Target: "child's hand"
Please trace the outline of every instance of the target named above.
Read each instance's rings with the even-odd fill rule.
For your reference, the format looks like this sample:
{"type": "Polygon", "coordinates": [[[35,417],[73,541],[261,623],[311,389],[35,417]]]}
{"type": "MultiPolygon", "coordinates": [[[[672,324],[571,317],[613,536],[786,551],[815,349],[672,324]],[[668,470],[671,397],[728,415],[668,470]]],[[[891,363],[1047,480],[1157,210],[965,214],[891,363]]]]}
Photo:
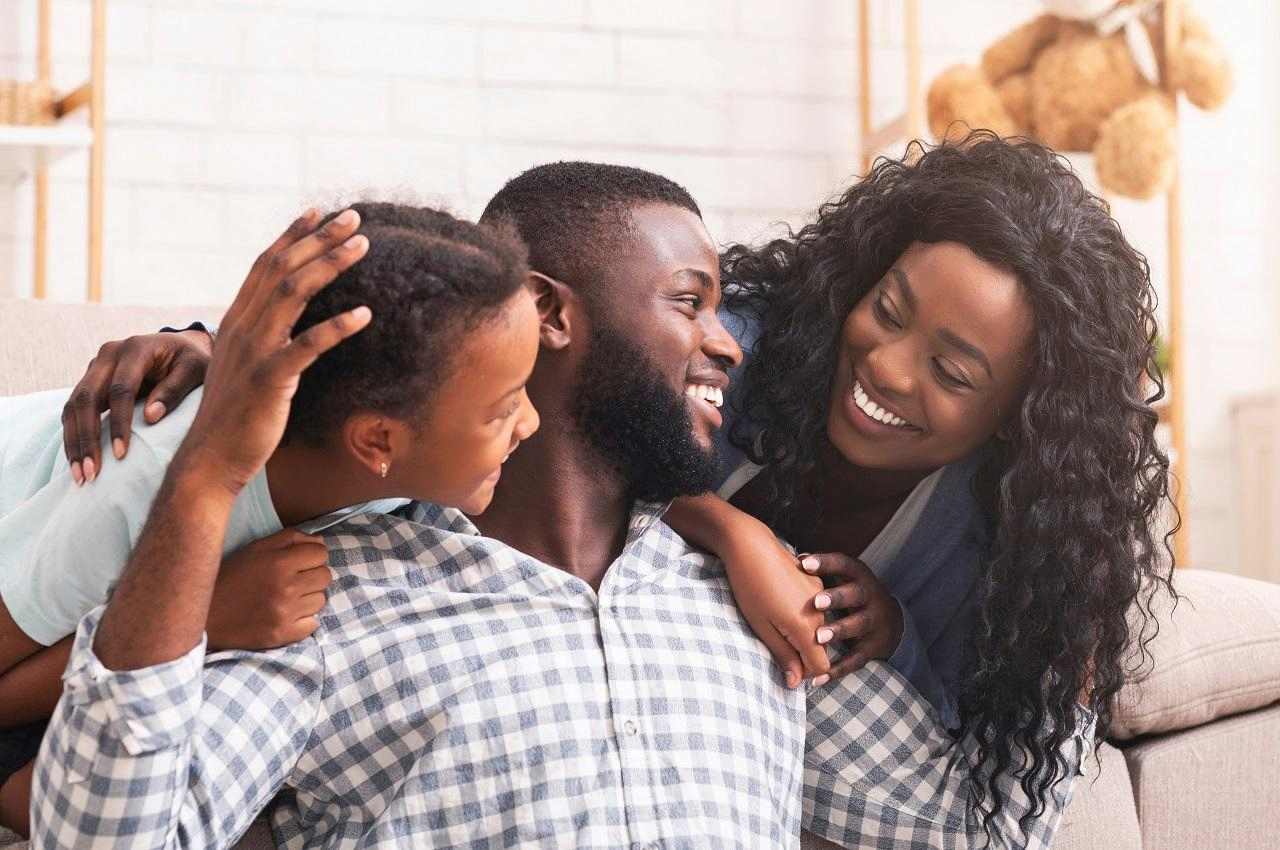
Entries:
{"type": "Polygon", "coordinates": [[[735,535],[726,548],[726,570],[738,606],[757,637],[764,643],[782,669],[788,687],[796,687],[807,677],[814,677],[817,684],[825,683],[830,664],[825,648],[815,643],[813,637],[816,629],[824,623],[824,614],[812,605],[813,596],[822,588],[821,582],[797,569],[797,559],[763,523],[757,523],[750,531],[735,535]]]}
{"type": "Polygon", "coordinates": [[[836,640],[849,643],[850,651],[831,666],[830,676],[839,677],[861,668],[869,659],[888,659],[896,650],[901,640],[904,626],[901,606],[875,574],[861,561],[839,553],[801,555],[801,566],[807,573],[825,578],[830,586],[813,597],[813,608],[822,611],[846,611],[850,613],[818,628],[814,634],[818,643],[824,645],[836,640]]]}
{"type": "Polygon", "coordinates": [[[326,605],[325,591],[333,576],[327,565],[327,549],[320,538],[290,528],[244,546],[223,561],[214,589],[207,626],[210,651],[225,649],[269,649],[293,643],[312,634],[317,627],[316,614],[326,605]]]}

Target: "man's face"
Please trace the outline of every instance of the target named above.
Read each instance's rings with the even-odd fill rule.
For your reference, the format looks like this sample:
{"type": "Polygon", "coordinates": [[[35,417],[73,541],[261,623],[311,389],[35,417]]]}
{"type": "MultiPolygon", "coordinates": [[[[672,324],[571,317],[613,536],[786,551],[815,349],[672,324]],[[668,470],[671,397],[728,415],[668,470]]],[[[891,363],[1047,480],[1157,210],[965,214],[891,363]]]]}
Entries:
{"type": "Polygon", "coordinates": [[[592,312],[593,331],[584,354],[576,389],[575,416],[589,439],[627,479],[635,498],[657,501],[706,490],[714,483],[715,465],[712,436],[721,423],[720,407],[728,384],[727,370],[741,362],[741,350],[715,314],[720,302],[718,255],[701,220],[689,210],[667,204],[649,204],[632,209],[632,232],[625,241],[626,248],[610,262],[592,312]]]}

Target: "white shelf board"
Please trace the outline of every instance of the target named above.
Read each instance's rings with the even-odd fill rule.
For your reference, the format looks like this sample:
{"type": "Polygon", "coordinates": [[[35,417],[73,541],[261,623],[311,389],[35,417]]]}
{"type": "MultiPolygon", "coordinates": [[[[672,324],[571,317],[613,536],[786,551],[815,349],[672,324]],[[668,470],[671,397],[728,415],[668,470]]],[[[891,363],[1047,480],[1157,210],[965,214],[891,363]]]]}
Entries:
{"type": "Polygon", "coordinates": [[[86,149],[92,145],[93,135],[88,127],[51,125],[37,126],[0,125],[0,183],[13,183],[32,173],[41,164],[48,165],[72,152],[86,149]]]}

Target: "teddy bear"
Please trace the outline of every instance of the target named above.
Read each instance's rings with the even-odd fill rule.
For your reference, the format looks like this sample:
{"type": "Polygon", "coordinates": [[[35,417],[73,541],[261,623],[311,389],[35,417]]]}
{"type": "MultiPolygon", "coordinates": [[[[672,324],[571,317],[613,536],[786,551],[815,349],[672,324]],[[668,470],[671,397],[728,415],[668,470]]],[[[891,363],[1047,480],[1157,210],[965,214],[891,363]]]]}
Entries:
{"type": "Polygon", "coordinates": [[[1176,120],[1171,97],[1160,83],[1160,71],[1167,59],[1173,83],[1196,107],[1213,110],[1226,101],[1231,89],[1231,70],[1224,51],[1198,16],[1184,6],[1180,40],[1171,58],[1164,55],[1158,0],[1044,0],[1049,11],[1013,30],[985,50],[980,67],[953,66],[934,79],[927,94],[929,130],[938,138],[957,140],[972,128],[987,128],[1002,136],[1027,136],[1057,150],[1092,152],[1100,186],[1116,194],[1145,200],[1168,190],[1176,171],[1176,120]]]}

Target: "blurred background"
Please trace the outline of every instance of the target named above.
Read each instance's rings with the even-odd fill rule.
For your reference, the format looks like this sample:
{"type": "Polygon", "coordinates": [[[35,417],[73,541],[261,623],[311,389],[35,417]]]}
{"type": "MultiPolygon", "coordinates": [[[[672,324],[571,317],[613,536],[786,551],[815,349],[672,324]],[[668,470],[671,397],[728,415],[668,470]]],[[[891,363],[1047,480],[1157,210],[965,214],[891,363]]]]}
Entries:
{"type": "MultiPolygon", "coordinates": [[[[385,0],[105,0],[101,100],[101,300],[135,304],[224,304],[233,295],[253,258],[303,206],[368,196],[442,204],[473,218],[504,181],[532,164],[568,157],[650,167],[688,186],[703,207],[713,238],[751,241],[807,220],[816,206],[862,172],[859,2],[855,0],[477,0],[471,3],[385,0]]],[[[1280,317],[1280,240],[1273,234],[1280,210],[1280,57],[1280,10],[1267,0],[1202,3],[1199,8],[1234,69],[1234,91],[1217,112],[1179,107],[1183,299],[1180,374],[1190,564],[1280,580],[1280,494],[1280,452],[1273,451],[1280,317]]],[[[91,123],[75,101],[42,141],[0,125],[0,298],[36,295],[36,194],[31,164],[49,156],[46,236],[45,297],[80,302],[88,295],[91,123]]],[[[916,19],[903,0],[870,0],[866,36],[873,127],[921,105],[929,82],[954,63],[977,64],[988,44],[1046,9],[1036,0],[919,0],[916,19]],[[917,44],[922,81],[912,104],[905,69],[910,45],[917,44]]],[[[92,76],[94,6],[92,0],[49,0],[49,68],[53,92],[65,96],[92,76]]],[[[29,80],[40,76],[39,1],[0,0],[0,79],[29,80]]],[[[1130,200],[1107,194],[1127,236],[1150,259],[1157,286],[1168,295],[1168,226],[1164,198],[1130,200]]],[[[1091,156],[1072,155],[1084,178],[1096,182],[1091,156]]],[[[905,139],[891,139],[881,152],[901,155],[905,139]]]]}

